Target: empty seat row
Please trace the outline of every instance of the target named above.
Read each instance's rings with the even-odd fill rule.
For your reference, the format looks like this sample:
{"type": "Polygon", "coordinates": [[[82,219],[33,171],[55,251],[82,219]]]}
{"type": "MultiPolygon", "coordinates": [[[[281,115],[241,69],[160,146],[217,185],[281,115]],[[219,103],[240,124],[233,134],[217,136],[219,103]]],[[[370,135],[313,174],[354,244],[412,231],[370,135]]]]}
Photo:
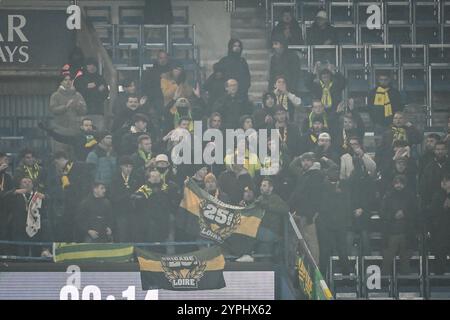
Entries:
{"type": "MultiPolygon", "coordinates": [[[[87,15],[90,21],[94,24],[101,24],[101,25],[114,23],[135,25],[144,23],[144,14],[143,7],[135,6],[119,6],[118,11],[118,17],[113,17],[113,13],[112,6],[94,6],[84,5],[87,15]]],[[[188,6],[173,6],[173,24],[189,24],[188,6]]]]}
{"type": "Polygon", "coordinates": [[[271,9],[272,24],[274,25],[280,15],[281,10],[285,8],[291,8],[294,13],[298,21],[311,23],[319,10],[326,10],[332,23],[361,24],[365,24],[368,18],[373,12],[369,7],[374,6],[378,6],[380,10],[380,19],[388,24],[406,23],[423,24],[436,23],[434,24],[450,23],[450,0],[441,0],[423,1],[419,0],[411,1],[406,0],[398,1],[372,1],[369,0],[365,1],[308,1],[272,2],[271,9]]]}

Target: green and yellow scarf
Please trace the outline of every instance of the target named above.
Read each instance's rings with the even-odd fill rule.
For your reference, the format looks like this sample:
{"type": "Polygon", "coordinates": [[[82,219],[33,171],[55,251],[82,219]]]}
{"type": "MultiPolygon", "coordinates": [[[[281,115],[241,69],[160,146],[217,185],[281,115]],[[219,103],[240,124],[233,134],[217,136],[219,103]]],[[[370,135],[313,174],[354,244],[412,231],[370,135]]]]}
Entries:
{"type": "Polygon", "coordinates": [[[377,87],[375,96],[374,101],[374,106],[384,107],[384,114],[385,118],[389,117],[393,115],[392,107],[389,96],[389,88],[377,87]]]}

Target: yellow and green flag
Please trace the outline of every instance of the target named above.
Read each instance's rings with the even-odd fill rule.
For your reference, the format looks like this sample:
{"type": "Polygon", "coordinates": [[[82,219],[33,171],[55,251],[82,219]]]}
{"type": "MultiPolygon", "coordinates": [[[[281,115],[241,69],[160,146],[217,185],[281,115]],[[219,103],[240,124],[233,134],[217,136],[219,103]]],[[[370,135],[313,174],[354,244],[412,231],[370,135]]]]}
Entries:
{"type": "Polygon", "coordinates": [[[95,243],[53,243],[53,252],[54,262],[86,263],[87,262],[128,262],[133,261],[133,246],[125,244],[95,243]]]}
{"type": "Polygon", "coordinates": [[[264,210],[256,205],[245,207],[236,206],[225,203],[212,196],[202,189],[190,178],[184,188],[184,196],[181,202],[178,217],[185,231],[193,236],[197,236],[214,241],[219,244],[227,247],[234,253],[240,254],[244,252],[247,246],[243,246],[243,242],[249,243],[256,237],[262,219],[264,215],[264,210]]]}
{"type": "Polygon", "coordinates": [[[223,275],[223,270],[225,266],[225,259],[219,247],[212,247],[193,252],[174,255],[163,255],[136,248],[136,254],[139,264],[141,276],[142,290],[156,289],[177,290],[183,291],[192,290],[202,290],[219,289],[225,287],[225,283],[223,275]]]}

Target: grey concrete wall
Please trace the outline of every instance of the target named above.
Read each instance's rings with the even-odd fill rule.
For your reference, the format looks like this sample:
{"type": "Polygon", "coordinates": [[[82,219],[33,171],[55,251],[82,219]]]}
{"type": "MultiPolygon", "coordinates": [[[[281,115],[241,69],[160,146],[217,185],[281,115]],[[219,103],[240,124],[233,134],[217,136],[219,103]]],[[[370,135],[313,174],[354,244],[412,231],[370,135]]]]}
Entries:
{"type": "Polygon", "coordinates": [[[196,24],[196,34],[197,44],[200,48],[201,67],[204,68],[208,76],[212,71],[212,65],[227,53],[227,44],[231,34],[231,16],[229,12],[226,12],[225,7],[223,2],[193,1],[173,1],[173,5],[189,5],[189,24],[196,24]]]}

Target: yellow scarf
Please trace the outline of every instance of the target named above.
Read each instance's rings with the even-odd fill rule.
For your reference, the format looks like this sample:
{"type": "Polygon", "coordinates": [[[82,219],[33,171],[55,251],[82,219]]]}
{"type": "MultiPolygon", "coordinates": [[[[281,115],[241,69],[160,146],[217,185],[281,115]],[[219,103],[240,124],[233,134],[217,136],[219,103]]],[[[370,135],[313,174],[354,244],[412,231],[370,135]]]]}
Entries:
{"type": "Polygon", "coordinates": [[[392,127],[393,138],[393,142],[394,141],[398,140],[407,141],[406,131],[404,128],[396,127],[392,127]]]}
{"type": "Polygon", "coordinates": [[[68,175],[70,172],[73,166],[73,162],[68,162],[64,169],[63,170],[61,178],[62,188],[65,189],[69,186],[70,186],[70,181],[68,175]]]}
{"type": "Polygon", "coordinates": [[[287,95],[283,94],[281,94],[276,96],[277,100],[277,104],[281,106],[286,110],[288,110],[288,99],[287,95]]]}
{"type": "Polygon", "coordinates": [[[87,137],[86,135],[86,139],[85,148],[90,148],[94,146],[98,143],[95,138],[91,135],[88,135],[87,137]]]}
{"type": "Polygon", "coordinates": [[[388,90],[389,92],[389,88],[387,88],[377,87],[376,92],[376,94],[374,100],[374,105],[377,106],[384,107],[384,115],[385,117],[389,117],[393,115],[392,106],[390,100],[388,90]]]}
{"type": "Polygon", "coordinates": [[[332,106],[332,100],[330,90],[333,84],[332,80],[328,85],[325,85],[321,80],[320,83],[322,90],[322,96],[321,101],[325,108],[328,108],[332,106]]]}
{"type": "Polygon", "coordinates": [[[149,160],[151,160],[152,156],[152,154],[150,153],[146,154],[143,150],[138,150],[138,153],[139,157],[143,159],[146,164],[149,160]]]}
{"type": "MultiPolygon", "coordinates": [[[[153,190],[146,184],[142,185],[137,191],[139,194],[139,192],[143,194],[147,200],[150,197],[153,192],[153,190]]],[[[161,187],[162,192],[163,191],[165,191],[168,189],[168,185],[165,183],[163,183],[161,187]]]]}
{"type": "Polygon", "coordinates": [[[315,143],[316,143],[318,139],[314,134],[310,134],[310,137],[314,144],[315,143]]]}
{"type": "Polygon", "coordinates": [[[38,164],[34,164],[33,166],[28,166],[24,165],[24,169],[27,174],[27,177],[31,179],[34,183],[35,182],[39,175],[40,168],[38,164]]]}

